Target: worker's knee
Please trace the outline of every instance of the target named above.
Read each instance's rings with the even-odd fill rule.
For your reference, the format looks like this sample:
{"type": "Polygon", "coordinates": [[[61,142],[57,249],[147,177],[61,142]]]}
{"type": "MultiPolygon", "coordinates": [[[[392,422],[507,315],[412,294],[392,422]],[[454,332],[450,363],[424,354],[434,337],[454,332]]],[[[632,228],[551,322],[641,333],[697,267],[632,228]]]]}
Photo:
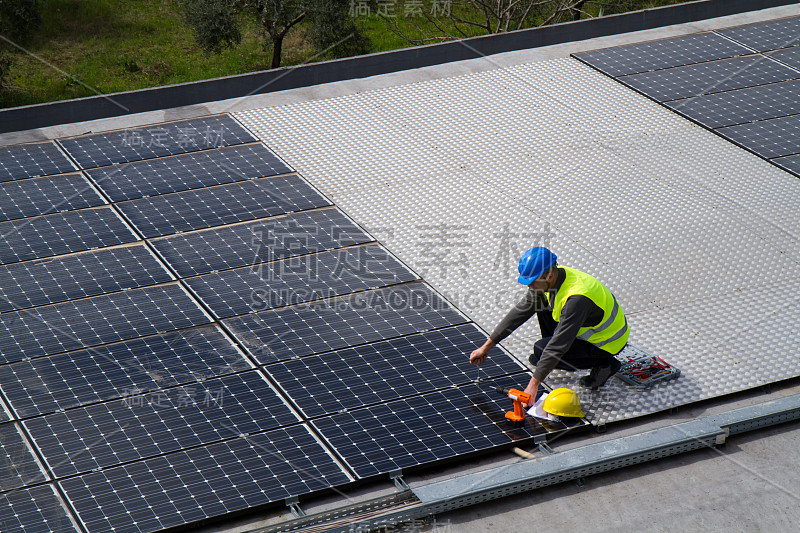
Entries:
{"type": "Polygon", "coordinates": [[[540,358],[550,339],[548,338],[542,338],[534,344],[533,353],[529,357],[529,361],[531,365],[536,366],[540,358]]]}

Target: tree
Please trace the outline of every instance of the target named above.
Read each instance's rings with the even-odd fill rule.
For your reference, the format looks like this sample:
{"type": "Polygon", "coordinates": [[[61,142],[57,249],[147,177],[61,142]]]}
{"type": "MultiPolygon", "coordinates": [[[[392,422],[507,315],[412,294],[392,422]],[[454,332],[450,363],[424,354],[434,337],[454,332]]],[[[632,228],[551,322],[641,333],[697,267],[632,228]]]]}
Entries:
{"type": "Polygon", "coordinates": [[[0,86],[4,85],[7,76],[13,61],[11,53],[22,51],[21,46],[30,39],[41,24],[40,0],[0,0],[0,35],[2,39],[0,43],[0,86]]]}
{"type": "Polygon", "coordinates": [[[348,46],[333,51],[334,56],[365,52],[368,48],[368,41],[360,34],[348,12],[350,0],[185,0],[186,22],[193,28],[198,42],[206,51],[213,52],[237,44],[242,40],[239,25],[243,16],[254,17],[263,31],[266,50],[272,47],[271,68],[278,68],[281,64],[283,41],[289,30],[308,17],[311,24],[312,43],[321,50],[340,44],[348,46]]]}

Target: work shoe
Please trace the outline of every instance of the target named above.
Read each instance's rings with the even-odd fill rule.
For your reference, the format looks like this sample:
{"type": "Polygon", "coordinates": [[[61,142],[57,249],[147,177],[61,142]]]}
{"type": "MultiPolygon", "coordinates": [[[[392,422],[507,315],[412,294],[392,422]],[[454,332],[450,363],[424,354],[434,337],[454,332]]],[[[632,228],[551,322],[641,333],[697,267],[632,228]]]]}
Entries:
{"type": "Polygon", "coordinates": [[[612,358],[609,366],[602,367],[596,366],[592,368],[590,374],[580,378],[579,383],[582,386],[590,389],[595,390],[604,385],[606,381],[620,369],[623,364],[613,357],[612,358]]]}

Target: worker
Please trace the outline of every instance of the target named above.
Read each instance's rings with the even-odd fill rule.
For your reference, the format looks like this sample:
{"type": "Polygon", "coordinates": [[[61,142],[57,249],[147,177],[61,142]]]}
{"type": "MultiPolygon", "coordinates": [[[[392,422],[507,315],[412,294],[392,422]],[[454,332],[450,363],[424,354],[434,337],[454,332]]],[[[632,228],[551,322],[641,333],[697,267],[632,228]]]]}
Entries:
{"type": "Polygon", "coordinates": [[[578,270],[557,265],[557,255],[543,247],[535,247],[526,251],[520,259],[518,282],[528,287],[525,296],[500,322],[484,344],[471,353],[470,362],[478,366],[485,361],[489,351],[536,313],[538,319],[542,338],[536,342],[529,360],[536,368],[525,390],[535,402],[539,385],[554,368],[572,371],[579,369],[591,369],[590,373],[579,380],[581,386],[594,390],[601,387],[622,365],[614,356],[625,347],[629,334],[629,327],[619,304],[610,291],[595,278],[578,270]]]}

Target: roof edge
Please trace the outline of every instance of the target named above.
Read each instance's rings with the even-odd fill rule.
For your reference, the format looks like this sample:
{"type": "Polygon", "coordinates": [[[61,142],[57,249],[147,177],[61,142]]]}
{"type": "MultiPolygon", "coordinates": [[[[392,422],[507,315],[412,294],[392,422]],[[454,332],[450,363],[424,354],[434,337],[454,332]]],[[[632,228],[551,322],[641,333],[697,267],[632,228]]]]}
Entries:
{"type": "Polygon", "coordinates": [[[29,130],[62,124],[100,119],[280,91],[401,71],[478,58],[495,54],[565,43],[680,24],[792,4],[795,0],[698,0],[693,2],[503,33],[341,59],[158,87],[11,108],[0,110],[0,133],[29,130]]]}

